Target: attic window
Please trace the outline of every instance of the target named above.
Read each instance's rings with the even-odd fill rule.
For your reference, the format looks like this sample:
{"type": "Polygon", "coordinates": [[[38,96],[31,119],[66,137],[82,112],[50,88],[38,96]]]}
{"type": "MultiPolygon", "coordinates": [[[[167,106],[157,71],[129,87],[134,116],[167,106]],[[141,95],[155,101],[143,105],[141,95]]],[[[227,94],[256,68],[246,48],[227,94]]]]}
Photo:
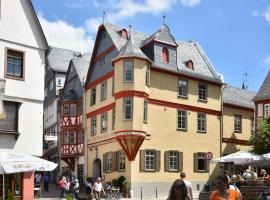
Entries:
{"type": "Polygon", "coordinates": [[[162,52],[162,60],[164,63],[168,63],[169,62],[169,58],[168,49],[165,47],[163,47],[162,52]]]}
{"type": "Polygon", "coordinates": [[[191,60],[187,61],[186,64],[187,68],[194,70],[193,63],[191,60]]]}

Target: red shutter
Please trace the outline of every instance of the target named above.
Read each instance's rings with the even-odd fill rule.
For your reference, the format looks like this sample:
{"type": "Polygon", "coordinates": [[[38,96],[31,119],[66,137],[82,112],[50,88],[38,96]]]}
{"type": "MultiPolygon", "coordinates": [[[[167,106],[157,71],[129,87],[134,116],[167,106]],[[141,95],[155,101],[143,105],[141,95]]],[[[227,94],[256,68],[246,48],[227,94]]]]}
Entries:
{"type": "Polygon", "coordinates": [[[166,63],[170,62],[169,61],[168,52],[167,48],[164,47],[162,50],[162,61],[166,63]]]}

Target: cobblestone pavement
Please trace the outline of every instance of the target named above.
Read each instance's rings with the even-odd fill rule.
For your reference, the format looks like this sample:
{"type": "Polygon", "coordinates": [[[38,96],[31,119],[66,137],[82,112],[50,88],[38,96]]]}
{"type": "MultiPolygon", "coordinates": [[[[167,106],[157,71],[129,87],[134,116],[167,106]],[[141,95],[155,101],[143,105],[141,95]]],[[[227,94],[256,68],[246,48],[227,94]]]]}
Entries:
{"type": "MultiPolygon", "coordinates": [[[[56,184],[50,184],[49,187],[49,192],[45,192],[42,187],[41,193],[41,197],[39,198],[35,198],[35,200],[60,200],[60,190],[57,186],[56,184]]],[[[149,200],[165,200],[168,198],[164,196],[165,197],[151,198],[144,198],[142,199],[149,200]]],[[[197,198],[199,194],[198,192],[194,192],[193,196],[196,197],[193,199],[199,199],[197,198]]],[[[122,200],[131,200],[131,198],[126,198],[122,198],[122,200]]],[[[139,198],[132,198],[134,200],[142,200],[139,198]]],[[[83,194],[80,194],[81,197],[87,197],[83,194]]],[[[86,198],[81,198],[84,199],[86,198]]]]}

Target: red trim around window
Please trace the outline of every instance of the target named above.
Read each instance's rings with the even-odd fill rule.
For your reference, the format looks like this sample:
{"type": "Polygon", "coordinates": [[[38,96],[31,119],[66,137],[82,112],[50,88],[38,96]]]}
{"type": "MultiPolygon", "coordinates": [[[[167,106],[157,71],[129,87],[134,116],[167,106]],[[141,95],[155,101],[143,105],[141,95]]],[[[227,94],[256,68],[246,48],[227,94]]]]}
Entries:
{"type": "Polygon", "coordinates": [[[114,108],[115,107],[115,103],[114,103],[107,105],[94,111],[90,112],[86,114],[87,118],[89,118],[93,116],[95,116],[101,113],[106,112],[114,108]]]}
{"type": "Polygon", "coordinates": [[[169,53],[167,48],[165,47],[163,47],[162,52],[162,60],[164,63],[168,63],[169,61],[169,53]]]}

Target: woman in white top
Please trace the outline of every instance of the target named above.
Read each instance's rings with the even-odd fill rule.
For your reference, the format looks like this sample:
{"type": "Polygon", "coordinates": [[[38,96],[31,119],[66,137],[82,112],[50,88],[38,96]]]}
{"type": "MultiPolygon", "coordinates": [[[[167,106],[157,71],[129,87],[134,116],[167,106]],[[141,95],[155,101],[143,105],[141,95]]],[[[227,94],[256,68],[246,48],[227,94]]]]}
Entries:
{"type": "Polygon", "coordinates": [[[98,177],[96,182],[94,184],[92,188],[92,193],[94,194],[94,198],[97,200],[101,200],[100,199],[101,192],[105,193],[102,185],[101,179],[102,178],[98,177]]]}

